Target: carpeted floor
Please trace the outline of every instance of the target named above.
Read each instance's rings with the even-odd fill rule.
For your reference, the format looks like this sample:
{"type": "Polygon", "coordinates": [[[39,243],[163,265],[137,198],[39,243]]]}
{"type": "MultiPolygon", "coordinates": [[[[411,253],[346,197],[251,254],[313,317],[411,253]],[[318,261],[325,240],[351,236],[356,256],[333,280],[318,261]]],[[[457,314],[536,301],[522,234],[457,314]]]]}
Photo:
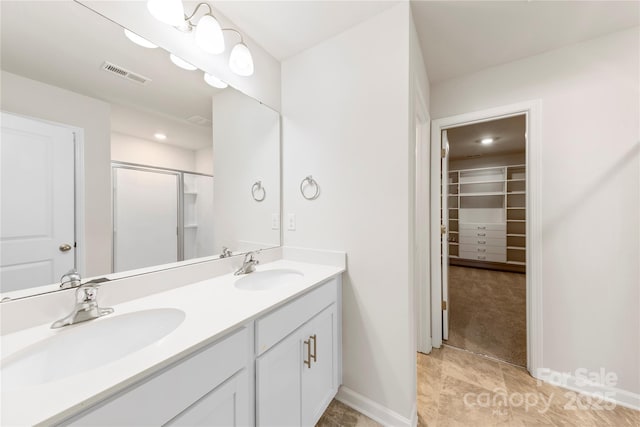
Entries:
{"type": "Polygon", "coordinates": [[[449,345],[509,362],[521,366],[526,366],[526,278],[524,274],[455,266],[449,266],[449,339],[445,342],[449,345]]]}

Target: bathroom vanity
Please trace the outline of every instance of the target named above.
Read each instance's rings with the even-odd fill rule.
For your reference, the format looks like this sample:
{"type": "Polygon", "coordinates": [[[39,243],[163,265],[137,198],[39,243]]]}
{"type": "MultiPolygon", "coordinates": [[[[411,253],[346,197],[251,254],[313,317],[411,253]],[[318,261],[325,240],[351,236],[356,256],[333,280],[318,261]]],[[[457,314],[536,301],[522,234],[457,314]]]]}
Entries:
{"type": "Polygon", "coordinates": [[[340,315],[341,277],[344,267],[279,260],[258,267],[256,272],[241,276],[229,274],[115,305],[113,314],[56,330],[42,325],[3,336],[4,357],[2,363],[2,424],[7,425],[208,425],[234,426],[247,425],[314,425],[337,392],[341,381],[341,326],[340,315]],[[56,357],[69,357],[66,369],[56,366],[56,357]],[[61,339],[65,343],[66,355],[55,350],[61,339]],[[74,348],[88,356],[75,362],[74,348]]]}

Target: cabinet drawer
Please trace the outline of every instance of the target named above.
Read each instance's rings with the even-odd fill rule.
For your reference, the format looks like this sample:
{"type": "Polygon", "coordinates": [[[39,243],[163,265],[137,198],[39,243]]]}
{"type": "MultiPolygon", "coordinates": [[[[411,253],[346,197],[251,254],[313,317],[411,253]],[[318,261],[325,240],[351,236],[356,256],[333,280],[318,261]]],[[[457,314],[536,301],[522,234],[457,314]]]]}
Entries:
{"type": "Polygon", "coordinates": [[[462,236],[462,234],[459,238],[459,243],[462,244],[478,245],[487,246],[506,246],[506,236],[501,238],[490,238],[471,236],[462,236]]]}
{"type": "Polygon", "coordinates": [[[460,230],[459,235],[462,236],[466,236],[482,238],[505,238],[507,233],[503,230],[474,230],[466,229],[464,230],[460,230]]]}
{"type": "Polygon", "coordinates": [[[259,319],[255,323],[256,345],[256,354],[260,355],[295,330],[305,323],[325,308],[337,301],[337,294],[338,284],[336,278],[332,278],[324,284],[312,291],[304,295],[271,313],[259,319]]]}
{"type": "Polygon", "coordinates": [[[496,254],[490,253],[482,254],[475,252],[468,252],[460,251],[460,258],[475,260],[483,261],[500,262],[506,262],[506,254],[496,254]]]}
{"type": "Polygon", "coordinates": [[[499,231],[506,231],[506,224],[488,223],[460,223],[460,230],[483,230],[492,231],[490,230],[499,231]]]}
{"type": "Polygon", "coordinates": [[[478,255],[489,254],[493,254],[506,255],[506,246],[495,246],[479,245],[461,244],[459,248],[459,252],[472,253],[477,253],[478,255]]]}
{"type": "Polygon", "coordinates": [[[144,379],[130,388],[99,404],[82,414],[67,421],[63,425],[120,426],[163,425],[182,412],[243,368],[248,364],[250,339],[246,327],[241,330],[182,360],[149,379],[144,379]]]}

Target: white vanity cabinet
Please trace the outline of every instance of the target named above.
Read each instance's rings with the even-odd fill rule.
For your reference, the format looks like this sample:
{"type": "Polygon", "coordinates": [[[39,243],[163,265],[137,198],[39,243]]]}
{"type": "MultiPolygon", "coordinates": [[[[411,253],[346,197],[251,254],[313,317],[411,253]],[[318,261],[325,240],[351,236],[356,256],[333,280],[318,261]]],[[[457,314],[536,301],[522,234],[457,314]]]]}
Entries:
{"type": "Polygon", "coordinates": [[[337,279],[332,279],[317,289],[256,321],[256,341],[258,352],[256,363],[256,425],[265,427],[272,426],[314,426],[336,393],[339,385],[339,341],[338,292],[340,288],[337,279]]]}
{"type": "Polygon", "coordinates": [[[251,350],[251,336],[246,327],[226,337],[167,368],[160,373],[133,385],[128,389],[61,424],[63,425],[92,426],[138,426],[147,425],[188,426],[246,426],[250,424],[252,398],[250,396],[250,378],[248,374],[251,350]]]}

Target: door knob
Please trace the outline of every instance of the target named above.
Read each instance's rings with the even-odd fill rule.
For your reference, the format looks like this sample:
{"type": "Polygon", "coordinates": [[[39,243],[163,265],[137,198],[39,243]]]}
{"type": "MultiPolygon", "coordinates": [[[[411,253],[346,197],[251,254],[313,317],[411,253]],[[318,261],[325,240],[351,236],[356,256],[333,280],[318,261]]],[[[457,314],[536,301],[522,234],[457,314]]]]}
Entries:
{"type": "Polygon", "coordinates": [[[59,246],[59,250],[62,252],[66,252],[72,249],[72,246],[66,243],[59,246]]]}

